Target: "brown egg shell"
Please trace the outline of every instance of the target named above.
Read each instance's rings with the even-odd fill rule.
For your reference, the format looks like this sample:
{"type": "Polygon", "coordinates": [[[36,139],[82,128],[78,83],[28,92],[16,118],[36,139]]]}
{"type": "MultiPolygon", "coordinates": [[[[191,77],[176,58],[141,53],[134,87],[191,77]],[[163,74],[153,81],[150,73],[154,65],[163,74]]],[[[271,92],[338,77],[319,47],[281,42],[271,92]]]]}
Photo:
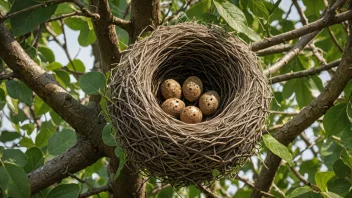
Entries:
{"type": "Polygon", "coordinates": [[[201,95],[203,91],[203,84],[201,80],[197,77],[195,76],[191,76],[185,80],[182,86],[182,89],[184,97],[189,101],[192,102],[196,101],[201,95]]]}
{"type": "Polygon", "coordinates": [[[181,100],[177,98],[170,98],[168,99],[162,103],[161,107],[164,112],[172,116],[177,117],[179,116],[181,112],[185,107],[185,103],[181,100]]]}
{"type": "Polygon", "coordinates": [[[161,86],[161,93],[164,99],[175,98],[176,98],[180,99],[182,95],[182,91],[181,86],[176,80],[170,79],[168,79],[164,81],[161,86]]]}
{"type": "Polygon", "coordinates": [[[199,107],[203,114],[206,115],[211,115],[215,113],[218,109],[220,104],[220,98],[219,94],[215,91],[208,91],[201,96],[199,100],[199,107]]]}
{"type": "Polygon", "coordinates": [[[194,106],[188,106],[184,108],[180,115],[180,120],[186,123],[191,124],[195,124],[201,122],[203,117],[202,113],[200,109],[194,106]]]}

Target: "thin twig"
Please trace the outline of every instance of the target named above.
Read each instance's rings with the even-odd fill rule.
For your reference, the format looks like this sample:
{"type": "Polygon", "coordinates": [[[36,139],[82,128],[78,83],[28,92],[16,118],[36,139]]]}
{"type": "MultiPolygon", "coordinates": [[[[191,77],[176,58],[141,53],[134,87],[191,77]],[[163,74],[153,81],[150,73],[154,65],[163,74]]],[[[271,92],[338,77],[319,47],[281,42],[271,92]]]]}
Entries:
{"type": "Polygon", "coordinates": [[[345,51],[344,50],[337,40],[337,39],[330,28],[329,26],[327,29],[329,33],[329,34],[332,39],[334,43],[338,48],[340,51],[341,52],[345,51]]]}
{"type": "Polygon", "coordinates": [[[26,8],[15,12],[9,13],[8,13],[4,16],[0,16],[0,23],[7,19],[21,14],[35,9],[40,7],[44,7],[48,6],[52,4],[59,4],[65,2],[70,2],[73,0],[50,0],[48,1],[42,2],[32,6],[26,8]]]}
{"type": "Polygon", "coordinates": [[[264,56],[274,54],[285,52],[286,52],[290,50],[294,47],[293,46],[289,44],[281,44],[283,45],[279,45],[271,47],[261,50],[260,50],[255,53],[259,56],[264,56]]]}
{"type": "Polygon", "coordinates": [[[87,16],[94,19],[94,20],[98,20],[100,19],[100,15],[99,14],[90,12],[85,6],[85,5],[82,1],[78,0],[72,0],[73,4],[74,2],[81,10],[83,14],[84,12],[85,16],[87,16]]]}
{"type": "Polygon", "coordinates": [[[0,74],[0,80],[10,80],[14,78],[15,78],[15,74],[12,72],[10,73],[6,73],[0,74]]]}
{"type": "MultiPolygon", "coordinates": [[[[255,188],[254,184],[250,181],[249,180],[249,179],[242,177],[241,177],[237,175],[236,178],[237,179],[241,181],[246,185],[249,187],[254,189],[255,188]]],[[[268,192],[260,191],[264,196],[269,197],[276,197],[268,192]]]]}
{"type": "Polygon", "coordinates": [[[102,192],[105,192],[110,191],[110,186],[108,185],[105,186],[92,189],[91,190],[86,192],[79,195],[79,198],[83,198],[98,194],[102,192]]]}
{"type": "Polygon", "coordinates": [[[84,16],[89,17],[91,16],[84,13],[81,11],[75,10],[77,11],[73,11],[75,12],[59,15],[61,16],[54,17],[46,21],[47,22],[53,22],[51,21],[61,20],[69,17],[76,16],[84,16]]]}
{"type": "Polygon", "coordinates": [[[313,188],[313,190],[318,191],[320,191],[318,187],[319,186],[315,186],[317,185],[311,183],[307,180],[306,180],[304,176],[300,174],[298,170],[297,171],[294,167],[290,167],[291,170],[298,179],[304,183],[304,184],[313,188]]]}
{"type": "Polygon", "coordinates": [[[305,133],[303,131],[300,135],[301,138],[305,143],[308,149],[309,147],[315,157],[318,157],[318,153],[314,150],[312,146],[311,146],[312,144],[309,140],[309,139],[305,133]]]}
{"type": "Polygon", "coordinates": [[[197,184],[197,186],[201,192],[205,194],[207,197],[212,198],[218,198],[218,196],[216,195],[208,189],[202,185],[201,184],[197,184]]]}
{"type": "Polygon", "coordinates": [[[165,184],[167,185],[164,185],[154,189],[150,194],[151,195],[156,195],[157,194],[162,190],[166,188],[172,186],[169,184],[165,184]]]}
{"type": "Polygon", "coordinates": [[[326,71],[338,66],[340,63],[341,59],[339,59],[337,60],[332,62],[326,65],[322,65],[317,67],[302,71],[290,73],[277,76],[270,78],[270,81],[272,84],[284,81],[287,81],[292,79],[306,77],[318,74],[323,71],[326,71]]]}
{"type": "Polygon", "coordinates": [[[298,114],[298,112],[289,112],[275,111],[269,111],[270,114],[279,114],[283,115],[294,116],[298,114]]]}

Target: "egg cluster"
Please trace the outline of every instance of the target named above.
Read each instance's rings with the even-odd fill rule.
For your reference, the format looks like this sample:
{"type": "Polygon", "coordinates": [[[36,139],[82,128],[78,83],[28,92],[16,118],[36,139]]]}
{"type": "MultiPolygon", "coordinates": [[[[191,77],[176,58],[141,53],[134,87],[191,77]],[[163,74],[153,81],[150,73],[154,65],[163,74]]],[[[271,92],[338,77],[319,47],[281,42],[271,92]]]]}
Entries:
{"type": "Polygon", "coordinates": [[[170,79],[165,80],[161,85],[161,94],[165,100],[162,104],[161,107],[163,111],[170,115],[178,118],[182,121],[186,123],[193,124],[201,122],[203,118],[203,114],[208,116],[215,113],[219,107],[220,103],[220,97],[217,92],[212,90],[208,91],[203,94],[203,85],[202,80],[195,76],[191,76],[186,79],[183,83],[182,88],[176,80],[170,79]],[[193,103],[198,104],[199,108],[193,105],[187,106],[182,99],[189,101],[186,103],[193,103]]]}

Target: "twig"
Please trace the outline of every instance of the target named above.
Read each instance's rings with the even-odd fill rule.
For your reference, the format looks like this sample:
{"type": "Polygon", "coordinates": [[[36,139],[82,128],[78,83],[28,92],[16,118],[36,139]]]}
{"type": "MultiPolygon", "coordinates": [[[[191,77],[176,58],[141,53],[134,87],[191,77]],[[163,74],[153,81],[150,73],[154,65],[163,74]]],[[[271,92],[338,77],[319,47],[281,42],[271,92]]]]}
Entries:
{"type": "Polygon", "coordinates": [[[170,184],[166,184],[166,185],[161,186],[153,190],[150,194],[151,195],[156,195],[157,194],[162,190],[166,188],[172,186],[170,184]]]}
{"type": "Polygon", "coordinates": [[[343,48],[342,47],[337,40],[337,39],[330,28],[329,26],[327,29],[329,33],[329,34],[332,39],[334,43],[338,48],[340,51],[341,52],[343,52],[343,48]]]}
{"type": "Polygon", "coordinates": [[[92,16],[85,14],[87,13],[83,13],[82,11],[75,10],[77,11],[75,11],[71,13],[63,14],[60,16],[54,17],[46,21],[46,22],[50,22],[58,20],[61,20],[69,17],[76,16],[83,16],[90,17],[92,16]]]}
{"type": "Polygon", "coordinates": [[[187,3],[185,3],[174,13],[170,16],[168,16],[170,17],[166,16],[163,22],[166,23],[164,22],[168,22],[175,18],[179,13],[187,8],[193,1],[194,0],[188,0],[187,3]]]}
{"type": "Polygon", "coordinates": [[[108,185],[105,186],[96,188],[90,190],[90,191],[83,193],[79,195],[79,198],[83,198],[88,197],[93,195],[98,194],[102,192],[110,191],[110,186],[108,185]]]}
{"type": "Polygon", "coordinates": [[[279,187],[275,184],[273,184],[273,186],[276,192],[277,192],[283,196],[281,197],[286,197],[284,192],[281,191],[279,187]]]}
{"type": "Polygon", "coordinates": [[[270,114],[277,114],[286,115],[293,116],[298,114],[298,112],[289,112],[275,111],[269,111],[270,114]]]}
{"type": "Polygon", "coordinates": [[[38,29],[37,34],[36,34],[34,39],[32,43],[33,47],[37,49],[39,40],[41,34],[42,28],[42,24],[40,24],[38,28],[36,29],[38,29]]]}
{"type": "Polygon", "coordinates": [[[293,7],[293,3],[291,3],[291,4],[287,13],[286,14],[285,19],[286,21],[291,12],[293,7]]]}
{"type": "Polygon", "coordinates": [[[270,78],[270,81],[272,84],[284,81],[287,81],[295,78],[299,78],[311,76],[317,74],[318,74],[323,71],[329,70],[333,68],[338,66],[340,63],[341,59],[336,60],[326,65],[322,65],[318,67],[302,71],[290,73],[277,76],[270,78]]]}
{"type": "Polygon", "coordinates": [[[15,74],[12,72],[10,73],[6,73],[0,74],[0,80],[10,80],[14,78],[15,78],[15,74]]]}
{"type": "Polygon", "coordinates": [[[307,180],[306,180],[304,176],[299,173],[299,171],[297,171],[294,167],[290,167],[291,170],[298,179],[304,183],[304,184],[313,188],[313,190],[318,191],[320,191],[318,187],[319,186],[314,185],[316,184],[312,184],[307,180]]]}
{"type": "Polygon", "coordinates": [[[286,52],[292,49],[293,47],[292,45],[288,44],[281,44],[283,45],[279,45],[271,47],[261,50],[260,50],[255,53],[259,56],[263,56],[279,53],[286,52]]]}
{"type": "Polygon", "coordinates": [[[0,17],[0,23],[7,19],[18,15],[35,9],[40,7],[44,7],[48,6],[52,4],[59,4],[65,2],[70,2],[73,0],[50,0],[48,1],[42,2],[32,6],[26,8],[15,12],[9,13],[8,13],[4,16],[0,17]]]}
{"type": "Polygon", "coordinates": [[[212,198],[218,198],[218,196],[216,195],[208,189],[201,185],[202,184],[197,184],[197,186],[201,192],[205,194],[207,197],[212,198]]]}
{"type": "Polygon", "coordinates": [[[347,20],[352,19],[352,10],[351,10],[344,12],[335,16],[336,17],[324,17],[318,20],[300,28],[284,33],[269,38],[265,38],[264,40],[252,43],[252,49],[253,51],[257,51],[266,48],[297,38],[307,34],[313,32],[317,31],[329,26],[340,23],[347,20]]]}
{"type": "Polygon", "coordinates": [[[282,58],[270,67],[268,69],[264,70],[264,74],[267,76],[268,76],[276,72],[282,68],[285,65],[294,57],[299,54],[300,51],[321,31],[314,31],[316,32],[309,33],[309,34],[302,37],[300,41],[298,41],[296,45],[286,54],[285,54],[283,58],[282,58]]]}
{"type": "Polygon", "coordinates": [[[318,153],[313,149],[312,144],[309,140],[305,133],[303,131],[300,135],[301,138],[305,143],[308,149],[309,147],[315,157],[318,157],[318,153]]]}
{"type": "Polygon", "coordinates": [[[82,13],[86,14],[84,15],[90,17],[96,20],[99,20],[100,19],[100,15],[99,14],[90,12],[85,6],[84,3],[79,0],[70,0],[74,3],[81,9],[82,13]]]}
{"type": "Polygon", "coordinates": [[[127,5],[124,13],[122,19],[125,19],[129,13],[131,5],[130,1],[127,5]]]}
{"type": "Polygon", "coordinates": [[[283,126],[283,124],[280,124],[276,125],[267,129],[268,132],[272,132],[282,128],[283,126]]]}
{"type": "Polygon", "coordinates": [[[38,132],[39,132],[41,124],[40,121],[40,119],[37,119],[36,115],[35,117],[35,113],[34,111],[30,106],[29,108],[30,114],[33,119],[34,122],[36,126],[38,132]]]}
{"type": "MultiPolygon", "coordinates": [[[[249,179],[242,177],[241,177],[237,175],[236,178],[237,179],[243,182],[243,183],[249,187],[254,189],[255,187],[253,183],[249,181],[249,179]]],[[[264,196],[269,197],[276,197],[268,192],[260,191],[264,196]]]]}
{"type": "Polygon", "coordinates": [[[111,23],[118,26],[119,27],[123,29],[129,33],[131,30],[131,21],[126,20],[118,18],[119,17],[113,16],[112,19],[111,23]]]}

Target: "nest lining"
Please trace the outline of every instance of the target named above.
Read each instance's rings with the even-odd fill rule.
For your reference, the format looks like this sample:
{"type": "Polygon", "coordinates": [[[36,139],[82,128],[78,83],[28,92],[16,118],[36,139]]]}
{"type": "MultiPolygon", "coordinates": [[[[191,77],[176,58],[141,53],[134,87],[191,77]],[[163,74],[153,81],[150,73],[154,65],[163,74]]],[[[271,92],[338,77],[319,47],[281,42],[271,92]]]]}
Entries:
{"type": "Polygon", "coordinates": [[[214,169],[220,174],[216,177],[222,177],[237,173],[236,168],[240,167],[253,152],[256,145],[260,139],[270,101],[270,88],[253,52],[244,44],[240,40],[230,36],[220,29],[192,23],[184,23],[173,26],[162,26],[158,28],[148,37],[132,45],[124,54],[118,66],[118,71],[113,74],[110,85],[110,96],[113,103],[109,105],[109,113],[113,123],[117,130],[117,138],[121,147],[126,151],[128,160],[138,169],[149,175],[157,177],[174,185],[182,185],[197,184],[214,179],[214,169]],[[202,123],[195,124],[187,124],[166,114],[161,108],[162,99],[159,87],[164,80],[171,78],[181,83],[188,77],[194,75],[203,80],[204,91],[213,90],[217,91],[222,99],[219,109],[214,115],[205,117],[202,123]]]}

